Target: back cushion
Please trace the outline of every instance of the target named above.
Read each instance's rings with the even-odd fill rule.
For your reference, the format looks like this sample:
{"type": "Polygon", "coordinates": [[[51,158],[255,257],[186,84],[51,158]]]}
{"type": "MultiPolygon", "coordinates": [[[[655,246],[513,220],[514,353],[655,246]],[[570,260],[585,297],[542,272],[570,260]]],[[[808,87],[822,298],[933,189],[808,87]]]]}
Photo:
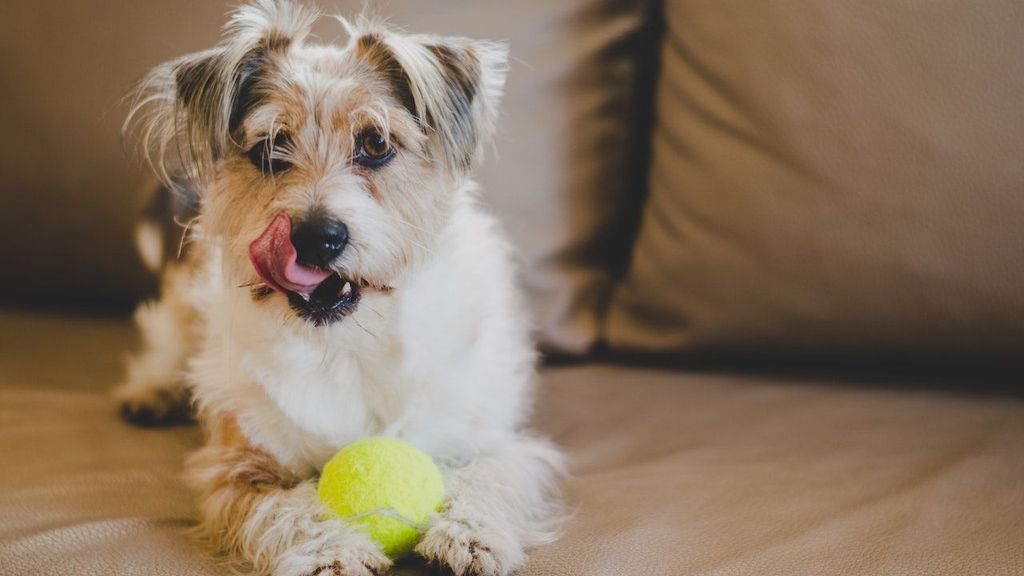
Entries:
{"type": "Polygon", "coordinates": [[[997,356],[1018,353],[1024,341],[1024,10],[1018,0],[953,1],[849,0],[668,0],[649,198],[627,276],[612,298],[606,336],[614,349],[649,352],[872,353],[997,356]]]}
{"type": "Polygon", "coordinates": [[[0,13],[0,122],[6,133],[0,140],[0,252],[0,302],[68,307],[117,307],[124,309],[153,283],[134,252],[133,225],[154,183],[139,163],[130,161],[119,132],[128,107],[122,99],[151,66],[188,52],[208,47],[215,41],[226,10],[220,3],[203,1],[102,3],[95,0],[67,0],[60,2],[6,2],[0,13]]]}

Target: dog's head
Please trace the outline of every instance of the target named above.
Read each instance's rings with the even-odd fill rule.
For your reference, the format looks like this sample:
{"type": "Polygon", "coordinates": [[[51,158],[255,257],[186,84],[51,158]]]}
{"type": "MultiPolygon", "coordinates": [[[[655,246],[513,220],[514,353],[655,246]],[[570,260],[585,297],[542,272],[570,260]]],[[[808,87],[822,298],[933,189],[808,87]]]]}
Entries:
{"type": "Polygon", "coordinates": [[[231,280],[255,285],[255,296],[286,297],[295,312],[317,324],[328,324],[354,310],[364,290],[391,290],[407,272],[427,258],[451,211],[456,198],[492,129],[504,80],[506,49],[500,44],[457,38],[405,34],[361,16],[353,22],[338,18],[350,38],[345,46],[315,45],[304,42],[317,13],[286,1],[260,0],[237,10],[226,25],[224,40],[212,49],[180,58],[156,68],[143,83],[129,125],[136,127],[157,170],[166,180],[171,162],[202,190],[202,232],[222,239],[231,280]]]}

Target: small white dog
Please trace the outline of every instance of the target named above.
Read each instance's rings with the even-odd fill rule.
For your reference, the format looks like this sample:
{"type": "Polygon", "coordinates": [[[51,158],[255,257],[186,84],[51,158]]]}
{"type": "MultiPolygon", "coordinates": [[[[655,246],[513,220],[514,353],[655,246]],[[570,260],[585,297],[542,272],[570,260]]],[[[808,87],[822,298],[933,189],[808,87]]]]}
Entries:
{"type": "MultiPolygon", "coordinates": [[[[199,494],[200,534],[251,571],[281,575],[360,575],[385,573],[390,561],[370,538],[327,516],[314,491],[318,470],[340,447],[365,436],[386,435],[403,438],[433,456],[445,474],[446,504],[424,529],[417,554],[458,574],[505,575],[524,564],[526,548],[552,539],[559,508],[557,485],[564,459],[550,443],[523,430],[530,409],[534,356],[506,242],[492,219],[479,209],[471,173],[492,130],[503,85],[507,54],[504,45],[458,38],[403,34],[365,17],[341,22],[350,39],[344,47],[303,43],[317,13],[283,1],[262,0],[233,12],[220,45],[159,66],[144,81],[129,123],[140,133],[158,174],[183,195],[194,189],[199,209],[185,256],[164,262],[161,299],[138,309],[137,320],[148,346],[129,366],[128,382],[117,392],[130,419],[160,421],[178,414],[192,396],[208,443],[188,461],[188,476],[199,494]]],[[[141,227],[142,254],[153,263],[160,259],[159,232],[141,227]]]]}

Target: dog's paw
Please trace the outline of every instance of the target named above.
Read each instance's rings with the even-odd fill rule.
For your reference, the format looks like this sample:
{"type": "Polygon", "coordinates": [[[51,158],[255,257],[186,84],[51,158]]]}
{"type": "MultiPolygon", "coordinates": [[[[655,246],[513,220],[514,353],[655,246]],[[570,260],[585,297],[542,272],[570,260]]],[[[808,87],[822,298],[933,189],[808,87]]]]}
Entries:
{"type": "Polygon", "coordinates": [[[352,563],[343,563],[339,560],[335,560],[328,564],[322,564],[309,573],[309,576],[381,576],[387,571],[387,566],[379,566],[372,562],[352,563]]]}
{"type": "Polygon", "coordinates": [[[140,426],[165,426],[185,423],[192,420],[192,413],[190,397],[186,388],[179,384],[169,384],[165,386],[140,386],[129,383],[114,390],[114,396],[119,405],[121,414],[128,421],[140,426]]]}
{"type": "Polygon", "coordinates": [[[324,545],[316,542],[296,546],[284,552],[280,558],[274,571],[274,576],[383,576],[389,569],[391,562],[378,546],[366,537],[353,534],[328,543],[324,545]]]}
{"type": "Polygon", "coordinates": [[[503,530],[460,519],[449,518],[442,515],[435,518],[416,548],[416,552],[431,563],[450,569],[455,576],[505,576],[521,566],[525,561],[525,552],[512,530],[503,530]]]}

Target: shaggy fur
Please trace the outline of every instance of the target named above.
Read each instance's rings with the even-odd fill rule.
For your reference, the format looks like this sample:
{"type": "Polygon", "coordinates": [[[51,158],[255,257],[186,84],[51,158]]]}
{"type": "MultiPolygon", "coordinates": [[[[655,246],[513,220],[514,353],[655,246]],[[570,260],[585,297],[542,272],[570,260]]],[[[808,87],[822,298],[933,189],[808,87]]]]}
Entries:
{"type": "MultiPolygon", "coordinates": [[[[341,446],[370,434],[401,437],[434,456],[446,475],[447,501],[425,528],[417,553],[457,574],[505,575],[523,564],[527,547],[552,540],[559,507],[556,484],[564,459],[550,443],[524,430],[530,407],[534,357],[506,243],[493,220],[478,207],[471,173],[492,130],[504,78],[506,49],[497,43],[401,33],[365,17],[341,22],[350,37],[346,46],[312,45],[304,41],[317,13],[287,2],[262,0],[234,12],[219,46],[160,65],[143,81],[128,125],[144,145],[154,169],[170,187],[185,181],[200,194],[200,216],[190,228],[186,259],[166,265],[161,300],[141,307],[137,315],[147,348],[131,362],[127,383],[117,391],[128,415],[161,421],[175,413],[191,391],[208,443],[188,461],[188,476],[199,496],[200,534],[245,569],[280,576],[382,574],[390,564],[377,545],[339,519],[328,519],[315,494],[316,473],[341,446]],[[363,287],[355,312],[321,326],[300,318],[284,295],[263,285],[250,262],[247,246],[279,212],[298,220],[317,211],[347,224],[350,243],[330,268],[363,287]],[[360,135],[371,128],[385,137],[396,153],[388,164],[370,169],[353,161],[360,135]]],[[[169,252],[158,246],[143,246],[148,258],[169,252]]],[[[157,243],[159,233],[140,233],[143,243],[157,243]]]]}

